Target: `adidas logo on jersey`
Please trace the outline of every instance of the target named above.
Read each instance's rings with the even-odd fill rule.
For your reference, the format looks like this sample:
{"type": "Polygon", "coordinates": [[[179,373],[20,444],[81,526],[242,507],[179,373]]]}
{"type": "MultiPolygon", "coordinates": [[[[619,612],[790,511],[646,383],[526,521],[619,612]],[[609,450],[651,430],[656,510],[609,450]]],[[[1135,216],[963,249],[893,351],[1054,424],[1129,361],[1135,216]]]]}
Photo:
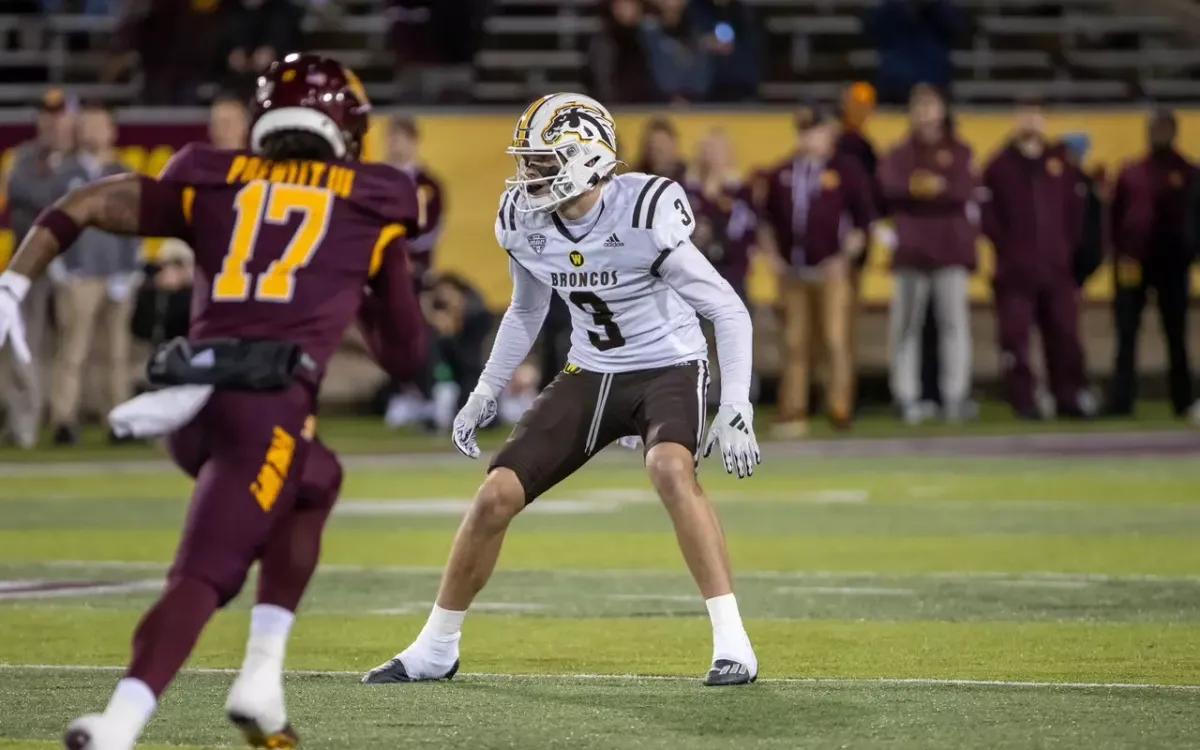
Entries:
{"type": "Polygon", "coordinates": [[[606,248],[624,247],[624,244],[614,232],[605,241],[603,245],[606,248]]]}

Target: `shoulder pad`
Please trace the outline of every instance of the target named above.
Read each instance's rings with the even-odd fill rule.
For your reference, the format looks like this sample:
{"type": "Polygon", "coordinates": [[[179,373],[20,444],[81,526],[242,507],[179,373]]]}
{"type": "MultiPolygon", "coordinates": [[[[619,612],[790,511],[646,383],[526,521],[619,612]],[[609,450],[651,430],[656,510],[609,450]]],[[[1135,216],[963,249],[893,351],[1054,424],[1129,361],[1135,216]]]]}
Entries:
{"type": "Polygon", "coordinates": [[[407,174],[387,164],[363,162],[351,166],[356,174],[349,200],[360,209],[377,215],[388,223],[400,223],[413,231],[417,230],[418,208],[415,182],[407,174]]]}
{"type": "Polygon", "coordinates": [[[496,242],[507,250],[511,247],[510,234],[517,230],[518,214],[516,210],[516,197],[512,188],[502,191],[496,216],[495,229],[496,242]]]}
{"type": "Polygon", "coordinates": [[[641,175],[637,178],[645,178],[641,186],[633,185],[636,196],[633,203],[631,226],[636,229],[652,229],[655,215],[660,199],[670,186],[678,184],[666,177],[641,175]]]}

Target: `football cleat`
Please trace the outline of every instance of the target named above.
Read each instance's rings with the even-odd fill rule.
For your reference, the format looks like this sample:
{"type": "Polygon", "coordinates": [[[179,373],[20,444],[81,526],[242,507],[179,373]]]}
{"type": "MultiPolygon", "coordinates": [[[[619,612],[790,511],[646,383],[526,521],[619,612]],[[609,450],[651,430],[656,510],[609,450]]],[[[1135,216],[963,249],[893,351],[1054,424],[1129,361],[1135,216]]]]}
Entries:
{"type": "Polygon", "coordinates": [[[134,743],[134,738],[130,736],[111,720],[100,714],[94,714],[82,717],[72,722],[64,733],[63,744],[66,750],[132,750],[134,743]]]}
{"type": "Polygon", "coordinates": [[[727,659],[717,659],[713,663],[705,679],[705,686],[723,686],[738,685],[754,683],[757,679],[757,672],[751,673],[750,668],[739,662],[727,659]]]}
{"type": "Polygon", "coordinates": [[[285,724],[283,728],[274,732],[265,731],[256,718],[230,711],[227,715],[229,719],[242,733],[249,746],[255,748],[266,748],[270,750],[290,750],[299,746],[298,736],[291,724],[285,724]]]}
{"type": "Polygon", "coordinates": [[[282,676],[277,670],[265,669],[255,669],[241,672],[231,688],[225,706],[226,713],[230,721],[238,727],[251,747],[278,749],[295,748],[298,744],[297,734],[287,719],[284,703],[282,676]]]}
{"type": "Polygon", "coordinates": [[[448,672],[441,677],[419,678],[410,677],[399,656],[369,671],[361,680],[363,684],[381,684],[404,683],[427,681],[449,680],[453,678],[459,669],[460,663],[457,659],[448,672]]]}

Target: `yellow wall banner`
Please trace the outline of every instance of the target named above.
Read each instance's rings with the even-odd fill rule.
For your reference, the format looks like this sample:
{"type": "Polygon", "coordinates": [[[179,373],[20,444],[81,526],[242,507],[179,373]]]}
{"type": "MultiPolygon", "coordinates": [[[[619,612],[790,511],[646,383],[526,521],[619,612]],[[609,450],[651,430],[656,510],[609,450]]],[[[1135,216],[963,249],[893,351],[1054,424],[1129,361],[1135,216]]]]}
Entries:
{"type": "MultiPolygon", "coordinates": [[[[494,241],[493,226],[504,179],[514,172],[513,160],[504,153],[519,109],[511,115],[441,115],[420,117],[423,159],[443,182],[447,204],[444,228],[437,251],[437,266],[465,277],[477,285],[492,308],[504,308],[510,289],[506,256],[494,241]]],[[[793,148],[794,134],[789,113],[761,114],[735,112],[668,113],[680,132],[684,155],[693,155],[697,141],[713,128],[722,128],[732,137],[737,153],[737,167],[743,172],[782,160],[793,148]]],[[[1145,113],[1132,111],[1059,111],[1048,117],[1051,135],[1074,131],[1086,132],[1091,138],[1090,164],[1103,164],[1111,171],[1143,152],[1145,141],[1145,113]]],[[[971,145],[981,166],[1007,137],[1013,119],[1007,114],[963,113],[958,116],[958,130],[971,145]]],[[[891,287],[887,253],[874,247],[864,280],[863,295],[870,303],[890,300],[891,287]]],[[[888,113],[874,116],[867,133],[881,152],[904,136],[906,125],[903,115],[888,113]]],[[[628,114],[617,116],[618,133],[626,160],[635,164],[641,131],[651,114],[628,114]]],[[[1192,157],[1200,156],[1200,110],[1180,111],[1180,144],[1192,157]]],[[[981,263],[971,288],[974,300],[989,300],[990,250],[981,241],[981,263]]],[[[756,301],[767,302],[774,298],[774,282],[764,268],[753,268],[749,291],[756,301]]],[[[1094,277],[1088,288],[1089,296],[1104,298],[1111,294],[1111,278],[1105,271],[1094,277]]]]}

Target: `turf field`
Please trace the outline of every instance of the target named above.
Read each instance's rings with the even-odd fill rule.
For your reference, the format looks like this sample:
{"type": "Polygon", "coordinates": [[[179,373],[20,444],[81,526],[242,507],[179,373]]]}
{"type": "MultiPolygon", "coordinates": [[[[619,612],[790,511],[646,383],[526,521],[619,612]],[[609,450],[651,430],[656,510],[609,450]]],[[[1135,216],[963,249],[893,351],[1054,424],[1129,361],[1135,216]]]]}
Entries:
{"type": "MultiPolygon", "coordinates": [[[[758,685],[717,691],[699,685],[711,652],[707,616],[681,561],[665,514],[648,491],[637,455],[615,449],[530,509],[511,532],[498,573],[464,627],[463,675],[448,684],[375,687],[360,686],[357,676],[406,645],[424,620],[455,525],[483,470],[465,459],[440,454],[351,458],[342,504],[327,537],[324,560],[289,648],[289,710],[308,748],[922,748],[1195,748],[1200,721],[1200,433],[937,437],[846,440],[767,445],[760,473],[739,484],[706,463],[701,477],[719,505],[738,576],[739,600],[763,668],[758,685]]],[[[174,547],[189,485],[145,448],[116,452],[121,462],[53,463],[3,453],[0,465],[0,748],[49,748],[70,718],[102,707],[128,653],[128,634],[157,587],[174,547]]],[[[215,620],[187,674],[172,688],[145,736],[149,747],[227,747],[237,739],[219,712],[245,639],[246,602],[215,620]]],[[[334,442],[355,450],[387,450],[391,442],[347,437],[357,431],[334,423],[334,442]]]]}

